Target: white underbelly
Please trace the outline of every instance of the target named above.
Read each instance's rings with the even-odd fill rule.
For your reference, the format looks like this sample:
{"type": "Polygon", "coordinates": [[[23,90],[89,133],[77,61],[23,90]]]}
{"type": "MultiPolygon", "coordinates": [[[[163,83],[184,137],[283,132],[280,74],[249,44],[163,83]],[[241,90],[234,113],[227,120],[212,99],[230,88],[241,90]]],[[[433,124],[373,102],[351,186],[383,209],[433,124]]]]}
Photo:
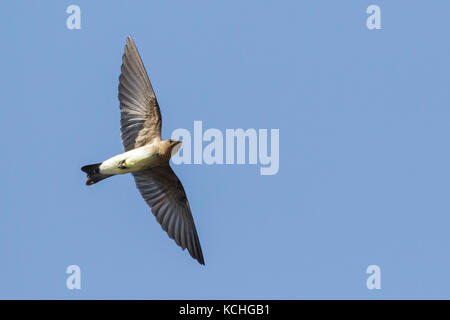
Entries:
{"type": "Polygon", "coordinates": [[[129,151],[115,156],[109,159],[104,161],[99,167],[100,173],[109,175],[129,173],[130,172],[138,171],[154,166],[158,164],[159,157],[155,147],[147,145],[142,147],[135,149],[129,151]]]}

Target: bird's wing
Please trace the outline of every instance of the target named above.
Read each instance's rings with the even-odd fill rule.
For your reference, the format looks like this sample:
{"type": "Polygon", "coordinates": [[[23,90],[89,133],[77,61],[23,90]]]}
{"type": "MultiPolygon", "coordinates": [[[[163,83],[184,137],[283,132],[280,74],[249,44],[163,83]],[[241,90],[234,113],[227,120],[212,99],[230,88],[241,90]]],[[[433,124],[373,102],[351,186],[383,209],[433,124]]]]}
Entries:
{"type": "Polygon", "coordinates": [[[183,187],[180,181],[169,165],[167,165],[133,173],[137,187],[144,199],[151,208],[153,214],[162,227],[175,242],[184,249],[187,248],[191,256],[204,266],[204,260],[199,240],[190,207],[183,187]]]}
{"type": "Polygon", "coordinates": [[[121,74],[119,80],[119,97],[121,113],[121,132],[122,142],[126,151],[140,147],[153,141],[154,139],[161,140],[161,116],[159,106],[150,81],[137,49],[132,38],[129,35],[125,48],[122,60],[121,74]]]}

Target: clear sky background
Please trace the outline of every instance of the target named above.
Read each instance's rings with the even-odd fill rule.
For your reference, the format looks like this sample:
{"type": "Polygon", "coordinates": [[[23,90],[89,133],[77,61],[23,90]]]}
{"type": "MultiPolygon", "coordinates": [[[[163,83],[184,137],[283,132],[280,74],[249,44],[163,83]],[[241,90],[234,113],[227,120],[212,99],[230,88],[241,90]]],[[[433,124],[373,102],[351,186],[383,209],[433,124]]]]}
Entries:
{"type": "Polygon", "coordinates": [[[450,169],[449,137],[450,133],[450,43],[448,39],[449,1],[131,1],[10,1],[3,3],[0,15],[1,115],[0,120],[2,181],[0,188],[0,298],[47,298],[70,299],[113,298],[191,299],[240,298],[368,298],[450,298],[450,169]],[[121,152],[117,90],[123,46],[129,33],[133,36],[149,73],[161,107],[165,139],[177,128],[193,129],[193,120],[202,120],[204,128],[280,128],[280,171],[275,176],[261,176],[256,165],[181,165],[173,167],[187,191],[207,264],[203,268],[164,233],[139,194],[130,175],[115,177],[88,188],[80,166],[100,161],[121,152]],[[369,31],[366,26],[366,9],[371,3],[381,6],[382,30],[369,31]],[[82,290],[66,289],[66,267],[73,264],[81,266],[82,290]],[[375,263],[381,267],[381,290],[366,289],[366,267],[375,263]],[[81,7],[81,30],[66,29],[66,8],[73,3],[81,7]]]}

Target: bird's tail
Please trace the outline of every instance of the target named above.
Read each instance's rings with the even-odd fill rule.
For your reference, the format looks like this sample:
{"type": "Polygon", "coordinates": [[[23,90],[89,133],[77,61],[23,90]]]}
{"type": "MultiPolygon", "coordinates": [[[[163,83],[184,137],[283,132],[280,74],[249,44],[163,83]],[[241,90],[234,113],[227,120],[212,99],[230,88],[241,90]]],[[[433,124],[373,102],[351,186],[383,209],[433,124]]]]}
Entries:
{"type": "Polygon", "coordinates": [[[87,174],[86,186],[87,185],[92,185],[102,180],[111,176],[112,175],[108,175],[102,174],[100,172],[99,167],[102,163],[98,163],[94,164],[88,165],[82,167],[81,170],[87,174]]]}

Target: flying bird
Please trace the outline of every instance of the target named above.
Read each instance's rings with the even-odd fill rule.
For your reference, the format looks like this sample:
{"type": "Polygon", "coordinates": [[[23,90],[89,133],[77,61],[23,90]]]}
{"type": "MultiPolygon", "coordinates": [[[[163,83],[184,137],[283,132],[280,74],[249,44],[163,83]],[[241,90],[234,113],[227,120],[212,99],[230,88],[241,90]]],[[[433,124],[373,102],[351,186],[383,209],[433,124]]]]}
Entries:
{"type": "Polygon", "coordinates": [[[183,186],[169,164],[170,157],[177,152],[181,146],[181,141],[169,139],[161,140],[161,128],[162,120],[159,106],[150,81],[133,39],[129,35],[122,59],[121,74],[119,79],[118,96],[120,102],[121,118],[121,137],[125,152],[112,157],[100,163],[83,166],[81,170],[87,174],[86,186],[92,185],[102,180],[115,175],[130,173],[134,176],[136,185],[141,194],[159,223],[168,234],[183,250],[187,248],[191,256],[204,266],[204,260],[198,236],[189,204],[183,186]]]}

